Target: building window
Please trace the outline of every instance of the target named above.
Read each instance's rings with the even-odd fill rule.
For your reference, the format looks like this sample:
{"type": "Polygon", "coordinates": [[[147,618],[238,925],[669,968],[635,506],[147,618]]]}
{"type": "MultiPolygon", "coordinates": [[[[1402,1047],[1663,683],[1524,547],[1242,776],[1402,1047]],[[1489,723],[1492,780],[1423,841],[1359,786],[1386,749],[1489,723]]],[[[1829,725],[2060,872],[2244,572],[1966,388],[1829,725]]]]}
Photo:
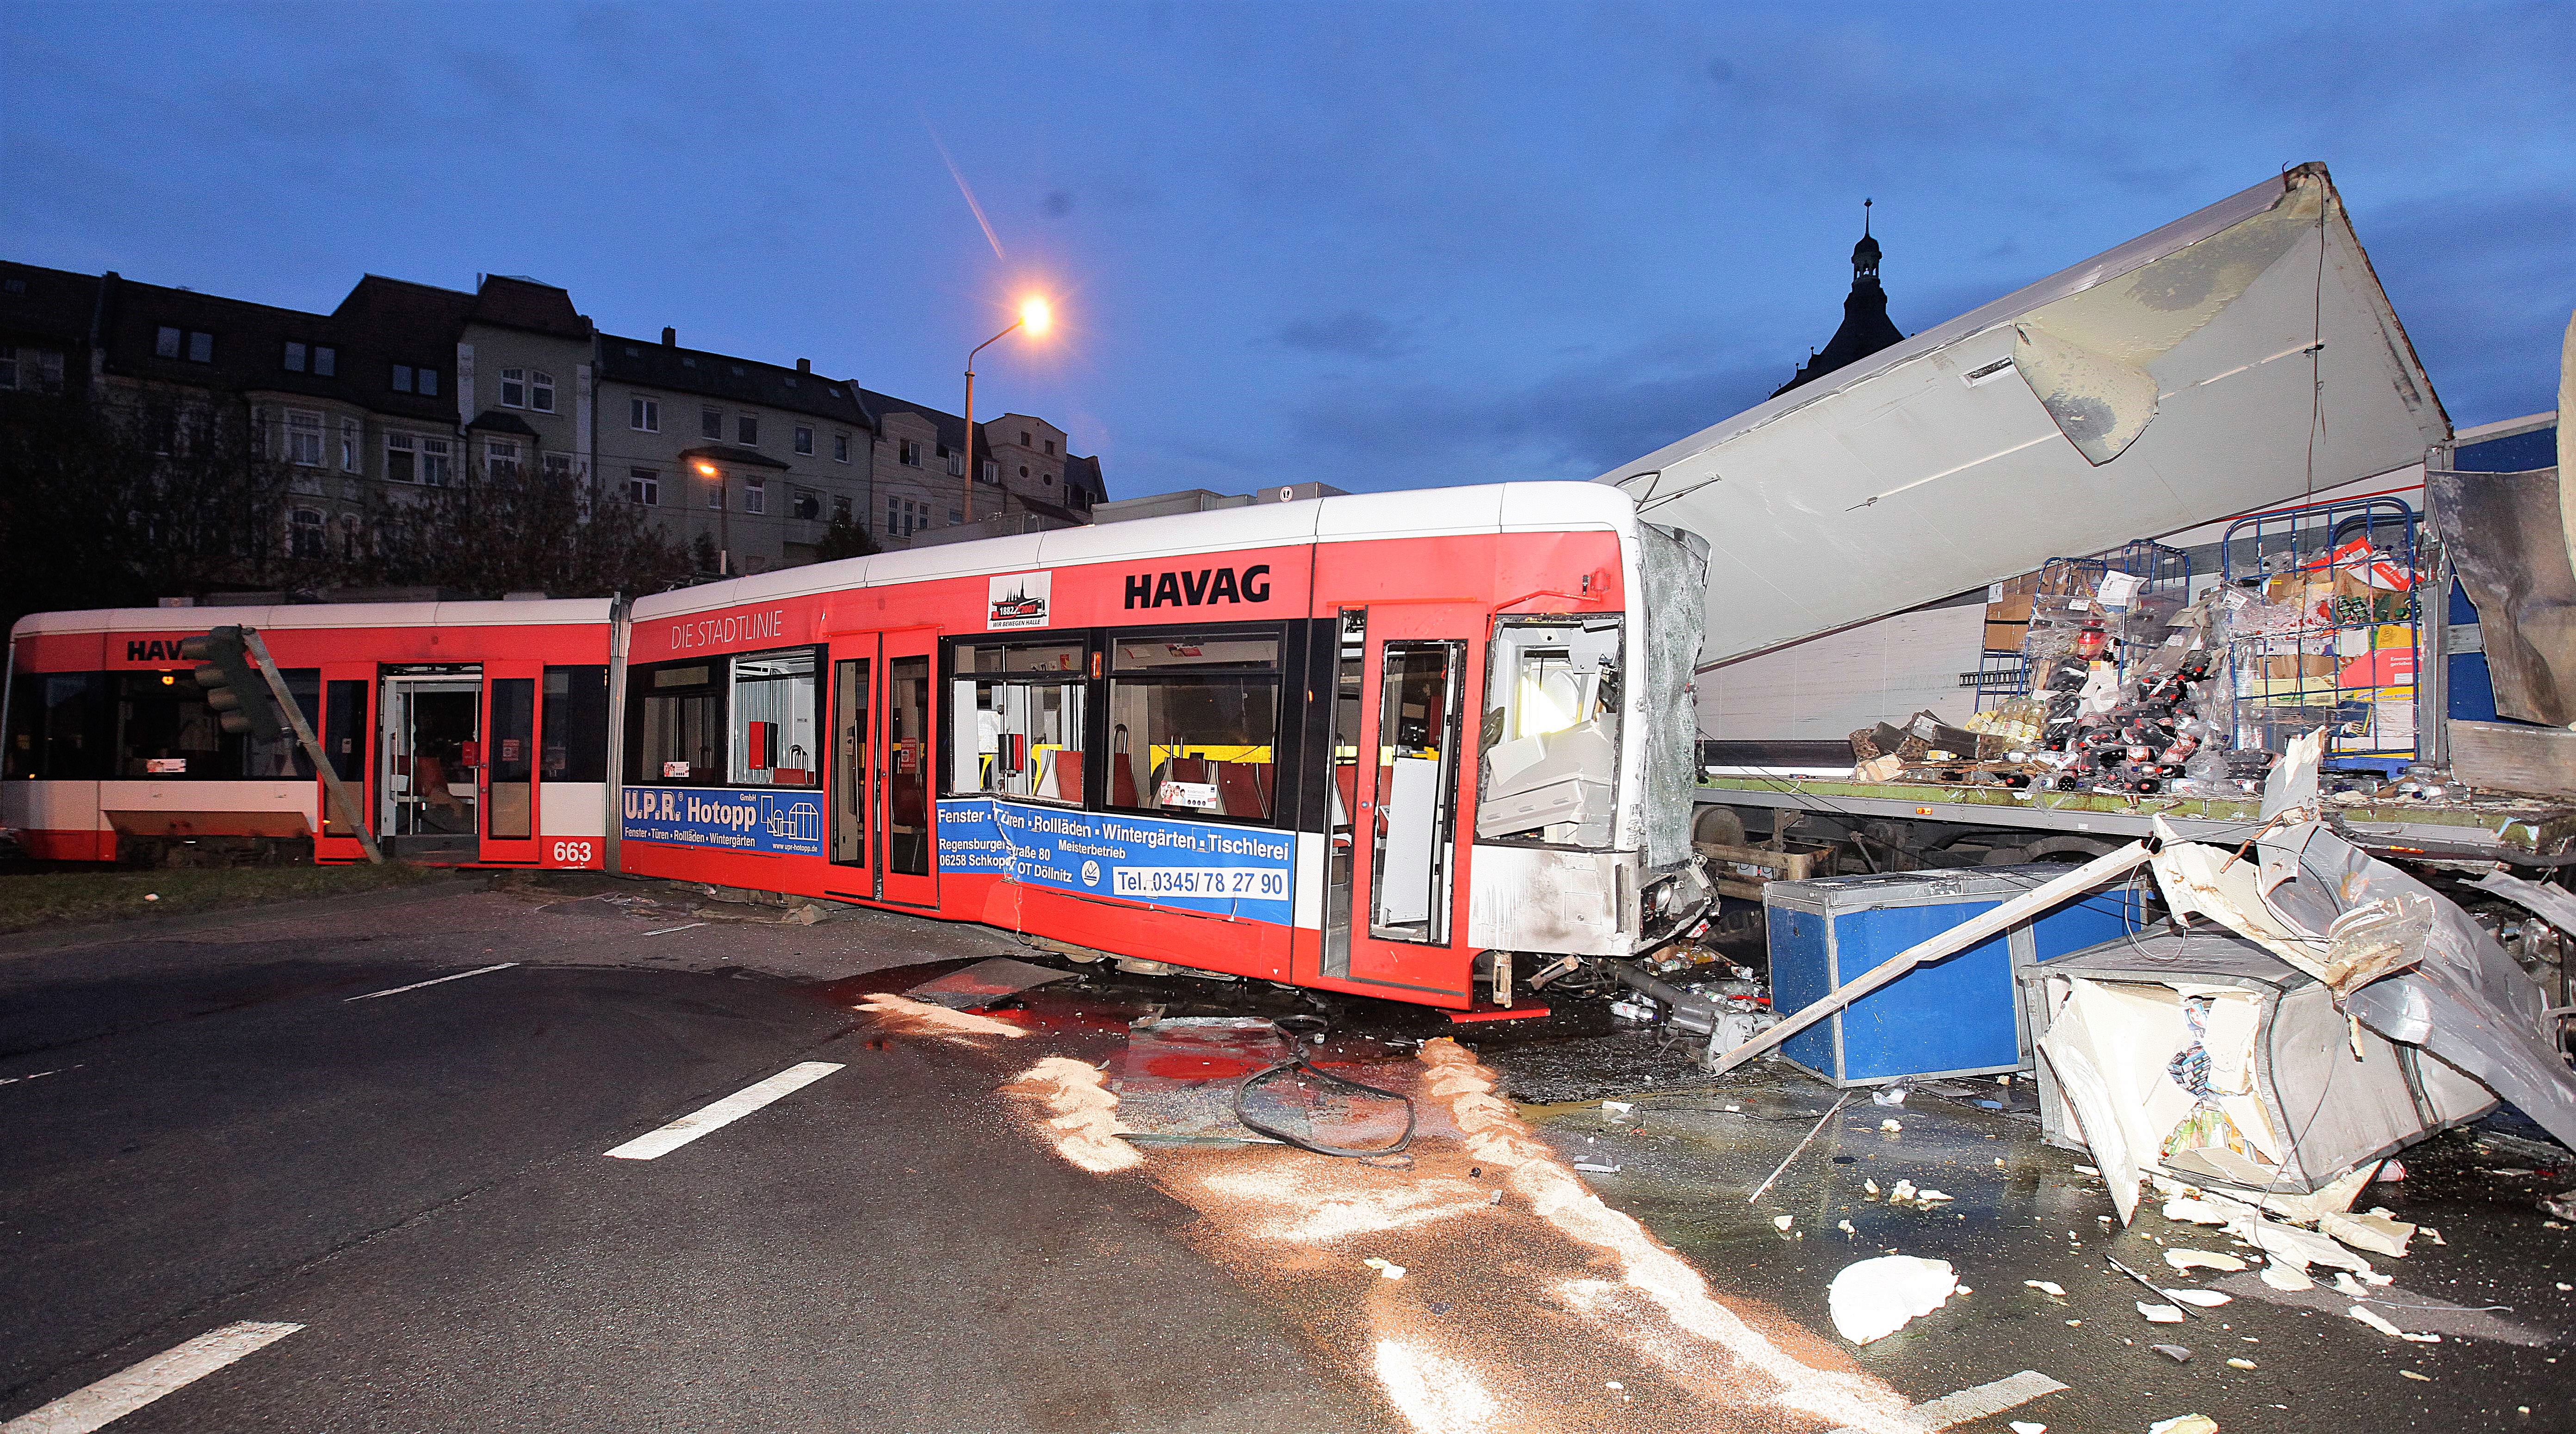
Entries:
{"type": "Polygon", "coordinates": [[[530,375],[529,406],[532,410],[540,412],[553,412],[555,408],[554,397],[554,381],[550,374],[541,370],[533,370],[530,375]]]}
{"type": "Polygon", "coordinates": [[[1030,469],[1024,465],[1018,467],[1018,476],[1024,483],[1030,476],[1030,469]]]}
{"type": "Polygon", "coordinates": [[[1055,480],[1052,473],[1041,474],[1041,481],[1043,485],[1052,486],[1055,480]]]}
{"type": "Polygon", "coordinates": [[[743,509],[747,514],[766,514],[766,479],[748,478],[745,485],[745,495],[743,509]]]}
{"type": "Polygon", "coordinates": [[[386,438],[387,456],[385,477],[390,481],[415,482],[428,486],[446,487],[452,481],[452,446],[450,440],[403,433],[389,433],[386,438]]]}
{"type": "Polygon", "coordinates": [[[1046,454],[1051,456],[1055,454],[1056,450],[1056,441],[1050,438],[1044,441],[1043,450],[1046,454]]]}
{"type": "Polygon", "coordinates": [[[723,433],[723,416],[720,410],[705,407],[702,411],[702,436],[709,439],[721,440],[723,433]]]}
{"type": "Polygon", "coordinates": [[[998,461],[988,459],[981,462],[981,482],[992,485],[999,485],[1001,481],[998,461]]]}
{"type": "Polygon", "coordinates": [[[436,396],[439,392],[439,375],[437,369],[422,367],[416,370],[417,392],[423,396],[436,396]]]}
{"type": "Polygon", "coordinates": [[[833,519],[835,523],[847,524],[852,518],[852,501],[847,495],[835,495],[833,499],[833,519]]]}
{"type": "Polygon", "coordinates": [[[1113,644],[1109,693],[1111,805],[1147,810],[1177,810],[1265,820],[1272,814],[1274,786],[1273,756],[1280,691],[1279,638],[1210,635],[1205,637],[1125,639],[1113,644]]]}
{"type": "Polygon", "coordinates": [[[385,480],[409,483],[417,481],[415,442],[411,435],[404,433],[388,433],[385,440],[386,456],[384,474],[385,480]]]}
{"type": "Polygon", "coordinates": [[[848,433],[835,434],[834,447],[834,461],[845,463],[850,462],[850,439],[848,433]]]}
{"type": "Polygon", "coordinates": [[[814,489],[798,487],[793,490],[791,502],[791,515],[802,520],[819,520],[821,516],[821,495],[814,489]]]}
{"type": "Polygon", "coordinates": [[[502,406],[512,408],[524,408],[526,404],[525,370],[518,368],[506,368],[501,371],[500,394],[499,402],[502,406]]]}
{"type": "Polygon", "coordinates": [[[542,459],[544,476],[550,481],[559,482],[572,480],[575,471],[573,455],[559,452],[549,452],[544,454],[542,459]]]}
{"type": "Polygon", "coordinates": [[[392,368],[391,386],[395,392],[414,392],[414,371],[409,365],[395,364],[392,368]]]}
{"type": "Polygon", "coordinates": [[[743,446],[758,446],[758,419],[751,415],[738,415],[736,421],[736,444],[743,446]]]}
{"type": "Polygon", "coordinates": [[[209,333],[192,331],[188,337],[188,360],[197,363],[212,363],[213,336],[209,333]]]}
{"type": "Polygon", "coordinates": [[[1032,445],[1032,436],[1029,431],[1023,430],[1019,432],[1019,446],[1028,447],[1032,445]]]}
{"type": "Polygon", "coordinates": [[[361,429],[358,419],[343,418],[340,425],[340,467],[344,472],[357,473],[361,471],[361,429]]]}
{"type": "Polygon", "coordinates": [[[636,431],[659,432],[658,401],[651,399],[637,397],[630,400],[630,427],[636,431]]]}
{"type": "Polygon", "coordinates": [[[286,456],[291,463],[300,467],[319,467],[323,465],[323,416],[317,412],[289,410],[286,416],[286,456]]]}
{"type": "Polygon", "coordinates": [[[315,346],[312,350],[312,372],[318,376],[330,377],[336,375],[336,348],[329,346],[315,346]]]}
{"type": "Polygon", "coordinates": [[[325,556],[325,518],[321,512],[307,508],[296,508],[290,515],[290,552],[295,559],[318,560],[325,556]]]}
{"type": "Polygon", "coordinates": [[[811,456],[814,452],[814,431],[810,426],[796,425],[793,431],[793,451],[798,454],[811,456]]]}
{"type": "Polygon", "coordinates": [[[1089,660],[1084,643],[1035,645],[980,644],[955,648],[949,792],[959,795],[984,792],[1013,797],[1079,803],[1083,800],[1085,676],[1089,660]]]}
{"type": "Polygon", "coordinates": [[[899,441],[898,448],[899,461],[905,466],[922,467],[921,445],[918,440],[906,439],[899,441]]]}
{"type": "Polygon", "coordinates": [[[711,510],[724,509],[726,483],[721,473],[708,475],[708,489],[706,505],[711,510]]]}
{"type": "Polygon", "coordinates": [[[452,480],[452,444],[448,439],[423,437],[419,440],[420,462],[420,481],[429,486],[448,487],[452,480]]]}
{"type": "Polygon", "coordinates": [[[960,525],[963,521],[963,514],[962,509],[952,507],[949,511],[948,521],[951,526],[960,525]]]}
{"type": "Polygon", "coordinates": [[[63,354],[56,351],[0,345],[0,390],[53,393],[61,391],[63,375],[63,354]]]}
{"type": "Polygon", "coordinates": [[[660,488],[657,470],[646,468],[631,468],[629,480],[629,496],[632,503],[644,506],[659,506],[660,488]]]}
{"type": "Polygon", "coordinates": [[[269,427],[271,420],[269,411],[263,407],[254,406],[250,412],[249,448],[253,458],[266,458],[271,450],[269,427]]]}
{"type": "Polygon", "coordinates": [[[962,453],[946,449],[943,444],[941,452],[945,460],[945,469],[952,476],[964,476],[964,458],[962,453]]]}
{"type": "Polygon", "coordinates": [[[516,440],[488,439],[486,443],[487,477],[493,481],[508,481],[517,476],[520,459],[520,445],[516,440]]]}
{"type": "Polygon", "coordinates": [[[158,328],[156,342],[156,356],[168,359],[177,359],[181,356],[182,331],[175,327],[163,326],[158,328]]]}
{"type": "Polygon", "coordinates": [[[304,343],[288,341],[284,345],[283,366],[286,371],[300,373],[305,372],[307,367],[307,347],[304,343]]]}
{"type": "Polygon", "coordinates": [[[901,503],[899,499],[889,497],[886,522],[884,531],[890,535],[899,535],[901,530],[900,521],[901,503]]]}

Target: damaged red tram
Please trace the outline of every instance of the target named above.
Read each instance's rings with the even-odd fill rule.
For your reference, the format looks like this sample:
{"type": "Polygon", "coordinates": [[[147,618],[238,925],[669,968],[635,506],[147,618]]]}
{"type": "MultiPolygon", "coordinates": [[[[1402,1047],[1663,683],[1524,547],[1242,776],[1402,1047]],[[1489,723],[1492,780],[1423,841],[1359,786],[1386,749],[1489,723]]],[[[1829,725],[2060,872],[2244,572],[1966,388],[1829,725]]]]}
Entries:
{"type": "MultiPolygon", "coordinates": [[[[546,814],[533,865],[579,865],[877,906],[1004,927],[1083,952],[1461,1009],[1508,987],[1516,959],[1632,954],[1702,907],[1711,894],[1688,846],[1694,729],[1688,686],[1701,623],[1704,548],[1639,519],[1630,498],[1601,484],[1536,483],[1323,498],[938,546],[747,576],[598,609],[574,644],[605,658],[605,688],[589,703],[604,746],[593,861],[561,860],[571,831],[546,814]]],[[[483,695],[476,782],[486,782],[507,728],[554,763],[553,738],[583,719],[556,703],[554,656],[513,654],[549,683],[533,724],[483,695]]],[[[398,785],[392,717],[332,727],[339,697],[327,699],[321,725],[377,750],[351,764],[398,785]]],[[[13,658],[13,681],[53,690],[42,650],[13,658]]],[[[346,617],[353,650],[397,631],[346,617]]],[[[14,779],[0,821],[27,828],[14,779]]],[[[580,798],[539,786],[537,814],[580,798]]],[[[324,832],[317,859],[356,858],[324,832]]],[[[12,694],[12,760],[17,762],[22,702],[12,694]]],[[[487,827],[503,803],[485,796],[475,819],[487,827]]],[[[322,609],[280,608],[276,626],[322,609]]],[[[400,815],[372,790],[370,814],[400,815]]]]}

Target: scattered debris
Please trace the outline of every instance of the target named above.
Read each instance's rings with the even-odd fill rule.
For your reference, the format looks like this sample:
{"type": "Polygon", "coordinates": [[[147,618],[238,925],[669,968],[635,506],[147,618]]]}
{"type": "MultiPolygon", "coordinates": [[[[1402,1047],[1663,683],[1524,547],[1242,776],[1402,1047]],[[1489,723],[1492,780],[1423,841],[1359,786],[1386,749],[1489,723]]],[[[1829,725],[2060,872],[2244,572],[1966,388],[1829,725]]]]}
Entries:
{"type": "Polygon", "coordinates": [[[2188,1363],[2192,1357],[2192,1352],[2186,1347],[2169,1344],[2158,1344],[2151,1346],[2153,1352],[2163,1355],[2177,1363],[2188,1363]]]}
{"type": "Polygon", "coordinates": [[[2066,1292],[2062,1286],[2053,1281],[2037,1280],[2025,1280],[2025,1286],[2055,1297],[2064,1297],[2066,1292]]]}
{"type": "Polygon", "coordinates": [[[1790,1230],[1794,1222],[1794,1217],[1786,1215],[1773,1217],[1772,1223],[1776,1230],[1786,1233],[1790,1230]]]}
{"type": "Polygon", "coordinates": [[[1834,1119],[1850,1100],[1849,1093],[1838,1098],[1801,1140],[1781,1161],[1747,1199],[1748,1204],[1753,1203],[1775,1183],[1779,1177],[1824,1127],[1834,1119]]]}
{"type": "Polygon", "coordinates": [[[2261,1272],[2261,1279],[2266,1285],[2284,1292],[2298,1292],[2315,1288],[2315,1281],[2301,1270],[2285,1264],[2273,1263],[2265,1266],[2261,1272]]]}
{"type": "Polygon", "coordinates": [[[1624,1167],[1592,1162],[1578,1162],[1573,1163],[1572,1168],[1577,1171],[1591,1173],[1620,1173],[1624,1167]]]}
{"type": "Polygon", "coordinates": [[[1838,1223],[1838,1229],[1849,1237],[1856,1237],[1857,1230],[1847,1218],[1838,1223]]]}
{"type": "Polygon", "coordinates": [[[1956,1273],[1948,1262],[1899,1255],[1878,1257],[1849,1265],[1836,1275],[1829,1288],[1829,1312],[1838,1332],[1853,1343],[1864,1345],[1895,1332],[1914,1318],[1942,1307],[1956,1287],[1956,1273]]]}
{"type": "Polygon", "coordinates": [[[1383,1258],[1372,1256],[1362,1260],[1364,1265],[1375,1270],[1384,1278],[1390,1280],[1402,1279],[1407,1273],[1406,1267],[1383,1258]]]}
{"type": "Polygon", "coordinates": [[[2417,1343],[2439,1343],[2442,1337],[2437,1334],[2407,1332],[2363,1305],[2356,1304],[2345,1310],[2349,1316],[2390,1337],[2417,1343]]]}
{"type": "Polygon", "coordinates": [[[1881,1194],[1881,1188],[1874,1179],[1865,1178],[1864,1186],[1867,1196],[1874,1199],[1881,1194]]]}
{"type": "Polygon", "coordinates": [[[1609,1100],[1601,1100],[1601,1106],[1604,1111],[1615,1116],[1623,1116],[1632,1114],[1635,1108],[1632,1102],[1609,1100]]]}
{"type": "Polygon", "coordinates": [[[2153,1304],[2143,1301],[2137,1301],[2136,1308],[2150,1323],[2182,1323],[2186,1316],[2180,1307],[2170,1304],[2153,1304]]]}
{"type": "Polygon", "coordinates": [[[2257,1364],[2253,1361],[2239,1357],[2231,1356],[2225,1362],[2228,1366],[2239,1369],[2250,1370],[2257,1368],[2257,1364]]]}
{"type": "Polygon", "coordinates": [[[2418,1231],[2415,1225],[2395,1219],[2385,1207],[2378,1207],[2364,1215],[2327,1214],[2319,1222],[2317,1229],[2351,1247],[2396,1258],[2404,1257],[2409,1239],[2418,1231]]]}
{"type": "Polygon", "coordinates": [[[1900,1133],[1901,1129],[1901,1123],[1891,1117],[1882,1121],[1880,1127],[1882,1132],[1890,1134],[1900,1133]]]}
{"type": "Polygon", "coordinates": [[[2227,1272],[2243,1271],[2248,1267],[2244,1260],[2234,1255],[2182,1247],[2169,1247],[2163,1253],[2164,1260],[2177,1271],[2187,1271],[2199,1266],[2227,1272]]]}
{"type": "Polygon", "coordinates": [[[2400,1374],[2404,1377],[2419,1382],[2432,1382],[2430,1377],[2413,1370],[2406,1370],[2400,1369],[2400,1374]]]}
{"type": "Polygon", "coordinates": [[[1908,1090],[1900,1085],[1879,1090],[1872,1094],[1873,1103],[1886,1107],[1901,1107],[1907,1098],[1908,1090]]]}
{"type": "Polygon", "coordinates": [[[2150,1426],[2148,1434],[2218,1434],[2219,1427],[2214,1420],[2198,1413],[2158,1421],[2150,1426]]]}
{"type": "Polygon", "coordinates": [[[2176,1302],[2203,1308],[2214,1308],[2230,1302],[2232,1297],[2219,1291],[2186,1288],[2180,1289],[2167,1288],[2162,1292],[2176,1302]]]}
{"type": "Polygon", "coordinates": [[[2048,1426],[2037,1421],[2009,1421],[2009,1427],[2013,1434],[2045,1434],[2048,1426]]]}

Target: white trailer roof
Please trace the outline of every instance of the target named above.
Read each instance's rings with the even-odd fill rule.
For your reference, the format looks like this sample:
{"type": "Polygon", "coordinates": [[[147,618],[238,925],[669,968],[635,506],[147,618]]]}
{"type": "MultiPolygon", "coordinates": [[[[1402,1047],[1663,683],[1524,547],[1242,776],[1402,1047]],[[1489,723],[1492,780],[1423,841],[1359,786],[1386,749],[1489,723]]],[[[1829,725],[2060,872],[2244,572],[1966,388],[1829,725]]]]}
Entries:
{"type": "Polygon", "coordinates": [[[2415,462],[2450,433],[2448,421],[2321,164],[2303,165],[1599,477],[1635,496],[1645,520],[1695,531],[1712,545],[1704,666],[2028,572],[2051,557],[2091,553],[2415,462]]]}

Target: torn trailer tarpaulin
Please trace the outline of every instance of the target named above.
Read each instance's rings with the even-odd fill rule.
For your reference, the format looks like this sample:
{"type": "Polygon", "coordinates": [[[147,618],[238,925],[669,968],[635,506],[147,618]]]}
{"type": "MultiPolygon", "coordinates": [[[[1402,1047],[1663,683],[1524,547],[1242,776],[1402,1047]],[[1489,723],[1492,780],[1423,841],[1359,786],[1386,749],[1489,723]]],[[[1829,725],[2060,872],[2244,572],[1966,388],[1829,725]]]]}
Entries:
{"type": "Polygon", "coordinates": [[[2427,506],[2454,573],[2477,610],[2480,639],[2500,716],[2557,727],[2576,725],[2576,559],[2569,550],[2576,536],[2565,529],[2559,469],[2509,473],[2431,471],[2426,474],[2427,506]]]}

